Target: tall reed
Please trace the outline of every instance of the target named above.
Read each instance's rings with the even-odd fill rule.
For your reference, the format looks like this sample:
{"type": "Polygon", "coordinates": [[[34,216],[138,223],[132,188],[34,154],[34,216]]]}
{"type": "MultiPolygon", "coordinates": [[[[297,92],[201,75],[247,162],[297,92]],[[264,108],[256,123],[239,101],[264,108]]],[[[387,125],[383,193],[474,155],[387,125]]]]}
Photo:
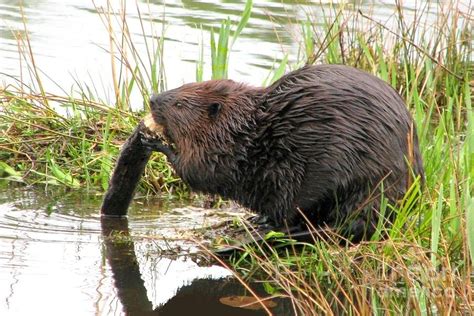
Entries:
{"type": "Polygon", "coordinates": [[[319,19],[310,16],[302,25],[301,49],[305,63],[343,63],[367,70],[388,82],[403,96],[415,119],[426,172],[426,184],[414,183],[399,206],[386,205],[398,215],[391,226],[381,225],[370,241],[344,247],[328,236],[315,236],[315,244],[305,244],[284,240],[273,240],[271,245],[247,247],[244,254],[233,262],[235,270],[250,279],[264,281],[270,296],[280,295],[291,300],[296,314],[352,314],[356,315],[381,314],[415,314],[420,315],[445,314],[468,314],[474,309],[473,272],[474,235],[473,210],[473,151],[472,70],[472,12],[462,12],[456,2],[419,4],[410,21],[400,2],[396,2],[393,23],[378,21],[365,13],[346,10],[343,4],[335,4],[328,10],[324,10],[324,33],[320,33],[319,19]],[[430,25],[428,17],[431,9],[438,13],[430,25]]]}

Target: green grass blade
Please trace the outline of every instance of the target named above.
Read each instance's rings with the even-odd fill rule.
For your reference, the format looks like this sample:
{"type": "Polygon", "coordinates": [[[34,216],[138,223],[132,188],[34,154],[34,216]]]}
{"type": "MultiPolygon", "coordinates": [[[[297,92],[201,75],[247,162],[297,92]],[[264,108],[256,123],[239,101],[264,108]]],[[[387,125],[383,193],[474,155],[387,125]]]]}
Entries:
{"type": "Polygon", "coordinates": [[[230,32],[230,27],[231,25],[229,17],[228,19],[222,22],[219,34],[219,39],[217,47],[217,53],[216,73],[214,79],[223,79],[227,78],[228,51],[228,47],[230,32]]]}
{"type": "Polygon", "coordinates": [[[198,59],[196,63],[196,80],[197,82],[201,82],[203,81],[204,67],[204,48],[202,36],[202,27],[201,29],[201,38],[199,44],[199,54],[198,59]]]}
{"type": "Polygon", "coordinates": [[[431,261],[434,266],[436,266],[439,242],[441,226],[441,217],[444,197],[443,192],[443,186],[442,183],[439,192],[437,206],[433,209],[432,213],[431,222],[432,226],[431,237],[431,261]]]}
{"type": "Polygon", "coordinates": [[[285,54],[285,55],[281,62],[280,63],[279,67],[273,72],[273,75],[270,81],[270,84],[274,83],[276,81],[284,75],[288,62],[288,54],[285,54]]]}
{"type": "Polygon", "coordinates": [[[0,161],[0,179],[6,179],[10,181],[21,182],[23,182],[21,173],[17,171],[12,167],[6,163],[2,161],[0,161]]]}
{"type": "MultiPolygon", "coordinates": [[[[466,124],[467,122],[465,143],[466,149],[466,168],[467,174],[465,175],[471,179],[474,178],[474,112],[472,108],[472,101],[471,90],[470,86],[469,81],[466,76],[463,88],[464,96],[464,102],[466,110],[466,124]]],[[[473,182],[470,186],[474,186],[473,182]]],[[[468,76],[469,72],[465,75],[468,76]]]]}
{"type": "Polygon", "coordinates": [[[305,56],[307,61],[311,59],[314,54],[314,33],[312,28],[312,24],[310,20],[305,20],[307,21],[302,22],[302,28],[303,42],[305,50],[305,56]]]}
{"type": "Polygon", "coordinates": [[[215,77],[217,74],[217,55],[216,57],[217,52],[215,38],[214,32],[213,28],[211,28],[210,37],[211,54],[212,74],[212,79],[215,79],[215,77]]]}
{"type": "Polygon", "coordinates": [[[229,49],[231,49],[243,29],[244,29],[248,22],[250,18],[252,10],[253,5],[253,1],[251,0],[247,0],[241,19],[234,34],[232,41],[230,45],[229,49]]]}
{"type": "Polygon", "coordinates": [[[467,197],[466,206],[466,220],[467,238],[470,256],[471,262],[471,266],[474,266],[474,197],[470,197],[470,193],[466,193],[467,197]]]}

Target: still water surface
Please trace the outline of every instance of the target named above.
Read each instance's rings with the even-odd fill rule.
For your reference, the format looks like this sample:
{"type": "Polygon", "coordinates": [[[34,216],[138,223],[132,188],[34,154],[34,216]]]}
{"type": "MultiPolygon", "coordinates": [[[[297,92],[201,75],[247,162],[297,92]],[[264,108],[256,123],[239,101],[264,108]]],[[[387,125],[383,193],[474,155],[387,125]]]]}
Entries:
{"type": "MultiPolygon", "coordinates": [[[[199,267],[193,261],[182,258],[174,260],[161,256],[158,250],[168,248],[165,244],[147,238],[151,236],[171,235],[176,231],[212,223],[212,217],[205,218],[197,212],[174,209],[179,205],[157,201],[151,201],[145,205],[137,203],[132,207],[129,219],[101,222],[97,211],[100,205],[100,196],[83,192],[66,193],[19,187],[1,186],[0,191],[0,315],[120,315],[124,309],[130,311],[150,311],[168,302],[180,288],[191,283],[196,278],[205,279],[210,277],[217,279],[230,275],[229,271],[217,266],[199,267]],[[116,241],[107,237],[112,230],[133,237],[116,241]]],[[[212,283],[211,279],[202,282],[212,283]]]]}
{"type": "MultiPolygon", "coordinates": [[[[158,312],[162,315],[179,315],[191,311],[195,315],[242,315],[259,313],[240,310],[223,310],[218,301],[221,296],[242,294],[242,289],[233,281],[221,281],[231,273],[219,266],[200,267],[190,260],[182,259],[170,260],[156,251],[165,245],[149,236],[172,234],[177,231],[201,226],[209,221],[200,211],[176,209],[179,205],[162,201],[134,202],[128,220],[101,222],[99,215],[100,195],[81,192],[70,193],[62,191],[14,187],[0,184],[0,315],[119,315],[139,311],[158,312]],[[107,237],[112,229],[133,237],[122,242],[115,242],[107,237]]],[[[71,92],[79,81],[96,87],[98,96],[113,103],[108,34],[95,8],[107,6],[107,1],[73,0],[0,0],[0,86],[13,83],[17,78],[29,82],[25,65],[19,58],[17,38],[26,34],[19,6],[22,2],[33,53],[47,91],[55,93],[71,92]]],[[[160,30],[164,19],[165,39],[164,56],[168,89],[195,80],[195,64],[199,55],[201,38],[204,44],[205,69],[209,69],[209,28],[219,26],[221,20],[229,16],[234,21],[238,20],[244,1],[231,0],[211,1],[166,0],[166,6],[160,1],[126,1],[127,20],[139,51],[145,51],[145,41],[142,36],[138,15],[139,10],[145,20],[152,20],[155,30],[160,30]]],[[[230,60],[229,78],[260,85],[267,76],[272,65],[288,52],[293,60],[298,53],[300,27],[295,21],[304,20],[307,14],[320,18],[329,5],[324,2],[294,1],[255,1],[254,10],[248,26],[236,43],[230,60]]],[[[395,3],[388,0],[360,1],[348,2],[347,10],[360,10],[371,13],[378,21],[387,21],[394,12],[395,3]]],[[[403,1],[408,16],[412,9],[424,1],[403,1]]],[[[147,41],[156,42],[156,34],[146,25],[147,41]]],[[[277,315],[290,308],[280,303],[277,315]]],[[[120,8],[119,1],[110,1],[116,11],[120,8]]],[[[435,6],[429,12],[437,13],[435,6]]],[[[207,71],[204,79],[211,77],[207,71]]],[[[135,102],[141,103],[139,95],[135,102]]]]}
{"type": "MultiPolygon", "coordinates": [[[[124,10],[134,44],[145,60],[146,45],[156,47],[158,37],[164,36],[164,66],[168,88],[173,88],[187,82],[195,81],[195,67],[200,51],[200,42],[204,45],[205,79],[210,79],[210,28],[218,28],[222,20],[228,17],[235,22],[239,20],[244,7],[244,0],[199,1],[177,0],[126,1],[126,6],[122,8],[119,1],[111,1],[108,8],[106,0],[28,0],[1,0],[0,7],[0,82],[11,83],[16,79],[30,82],[24,59],[20,61],[17,43],[18,38],[25,38],[26,33],[19,4],[24,3],[23,11],[27,31],[36,63],[46,90],[55,93],[69,93],[77,88],[77,83],[84,83],[95,89],[99,97],[113,103],[110,49],[107,28],[97,12],[97,8],[118,13],[124,10]],[[144,21],[145,41],[139,18],[139,13],[144,21]]],[[[301,21],[306,20],[308,15],[317,24],[321,25],[323,18],[331,13],[330,4],[344,1],[284,1],[280,0],[268,1],[256,0],[249,23],[234,46],[230,59],[229,78],[260,86],[269,74],[269,69],[288,52],[291,61],[296,60],[301,39],[301,21]]],[[[371,15],[377,20],[386,23],[394,14],[396,8],[394,0],[346,1],[345,12],[354,12],[358,10],[371,15]]],[[[402,2],[406,18],[410,19],[414,8],[425,8],[422,1],[407,0],[402,2]]],[[[426,10],[434,15],[438,9],[435,3],[426,10]]],[[[136,96],[134,103],[141,104],[140,96],[136,96]]]]}

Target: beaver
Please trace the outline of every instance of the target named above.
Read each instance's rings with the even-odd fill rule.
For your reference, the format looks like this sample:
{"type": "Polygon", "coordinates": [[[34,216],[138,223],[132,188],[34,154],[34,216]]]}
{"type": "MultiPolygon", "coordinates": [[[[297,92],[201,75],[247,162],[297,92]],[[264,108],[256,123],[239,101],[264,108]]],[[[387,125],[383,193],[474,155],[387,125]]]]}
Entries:
{"type": "Polygon", "coordinates": [[[186,84],[178,88],[154,95],[150,99],[151,114],[154,122],[162,131],[164,141],[148,142],[147,147],[164,153],[175,171],[193,190],[218,195],[234,201],[264,217],[275,227],[297,226],[308,220],[315,226],[341,227],[345,236],[358,240],[370,235],[377,223],[382,194],[392,205],[402,198],[414,177],[423,178],[423,166],[414,124],[403,100],[393,88],[381,79],[360,70],[345,65],[318,65],[304,67],[285,75],[268,87],[255,87],[229,80],[216,80],[186,84]]]}

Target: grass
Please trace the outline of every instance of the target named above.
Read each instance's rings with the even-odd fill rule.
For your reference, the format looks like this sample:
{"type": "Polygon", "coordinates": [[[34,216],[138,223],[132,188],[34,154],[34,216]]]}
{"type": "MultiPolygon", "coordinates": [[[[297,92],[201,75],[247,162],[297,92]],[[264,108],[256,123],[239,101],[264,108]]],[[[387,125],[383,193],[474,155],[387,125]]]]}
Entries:
{"type": "Polygon", "coordinates": [[[240,276],[264,282],[270,295],[284,296],[291,300],[296,314],[349,314],[353,315],[406,314],[427,315],[468,314],[474,309],[473,238],[473,195],[474,157],[473,147],[474,115],[472,109],[473,76],[472,41],[472,16],[463,16],[454,2],[439,7],[438,16],[432,25],[426,24],[427,6],[416,10],[414,21],[408,22],[401,6],[396,4],[394,25],[382,24],[362,12],[350,13],[341,6],[335,6],[324,12],[325,33],[321,36],[313,25],[314,17],[309,17],[309,22],[302,23],[301,55],[303,60],[321,63],[343,63],[367,70],[388,82],[403,96],[415,119],[426,172],[426,184],[422,187],[415,182],[399,206],[386,206],[398,214],[392,226],[381,225],[371,240],[357,245],[340,246],[338,239],[325,236],[315,236],[315,243],[306,244],[283,240],[244,249],[245,253],[231,264],[240,276]]]}
{"type": "MultiPolygon", "coordinates": [[[[157,92],[166,89],[165,73],[162,65],[163,39],[154,28],[153,33],[158,41],[148,39],[145,54],[139,54],[137,50],[122,11],[120,15],[111,14],[114,9],[109,2],[106,11],[97,8],[105,28],[109,33],[112,76],[115,103],[111,104],[98,98],[98,88],[76,80],[78,92],[64,95],[54,95],[44,92],[41,73],[36,67],[34,56],[28,37],[17,37],[22,62],[28,65],[30,79],[34,79],[30,87],[21,81],[16,85],[8,85],[0,90],[0,177],[27,184],[58,185],[74,188],[81,186],[96,190],[106,190],[110,174],[119,151],[120,146],[136,126],[143,115],[143,111],[135,112],[130,109],[130,96],[135,90],[147,100],[152,92],[157,92]]],[[[175,197],[189,196],[189,191],[181,181],[173,175],[163,156],[156,154],[151,159],[139,190],[146,195],[159,193],[175,197]]],[[[145,20],[141,19],[143,34],[145,20]]]]}
{"type": "MultiPolygon", "coordinates": [[[[269,75],[268,83],[274,81],[287,70],[299,67],[305,63],[343,63],[367,70],[391,84],[404,98],[416,122],[426,174],[424,187],[416,181],[399,206],[385,205],[385,211],[393,209],[398,215],[391,228],[382,222],[372,240],[356,245],[341,246],[331,238],[319,238],[313,244],[299,244],[285,240],[277,240],[275,245],[250,248],[232,263],[232,267],[241,279],[263,281],[270,296],[283,296],[291,299],[296,314],[414,314],[418,315],[447,314],[468,314],[474,307],[473,273],[474,251],[474,118],[472,107],[473,86],[472,13],[458,10],[456,2],[419,4],[415,11],[405,12],[399,2],[394,2],[393,23],[381,23],[366,13],[347,10],[344,4],[325,7],[322,17],[308,14],[308,19],[299,26],[301,30],[300,48],[297,60],[285,57],[269,75]],[[437,9],[436,18],[428,19],[429,9],[437,9]]],[[[86,186],[95,190],[104,190],[120,145],[136,125],[142,114],[130,111],[129,100],[132,92],[137,91],[147,99],[151,91],[166,90],[166,76],[163,66],[163,41],[146,40],[148,49],[145,53],[136,50],[124,16],[103,13],[99,15],[110,35],[111,62],[114,69],[115,104],[110,105],[96,97],[95,88],[81,84],[79,96],[59,96],[49,94],[42,88],[40,74],[35,68],[34,57],[27,38],[18,38],[24,60],[28,63],[39,88],[30,89],[24,85],[6,87],[0,91],[0,173],[11,180],[34,184],[58,185],[70,187],[86,186]],[[69,115],[58,113],[58,107],[69,115]]],[[[148,166],[140,190],[147,195],[165,191],[172,196],[188,196],[188,189],[171,173],[162,155],[154,155],[148,166]]],[[[223,22],[217,41],[211,36],[213,78],[226,77],[231,46],[249,19],[252,4],[249,0],[241,21],[234,30],[228,20],[223,22]]],[[[196,67],[197,81],[203,80],[202,56],[196,67]]]]}
{"type": "MultiPolygon", "coordinates": [[[[114,161],[118,154],[120,145],[138,123],[138,115],[130,112],[108,107],[90,100],[46,95],[50,102],[54,102],[66,109],[69,114],[67,118],[37,103],[41,102],[42,96],[28,95],[23,97],[20,92],[14,93],[10,91],[4,91],[1,97],[3,101],[0,123],[4,132],[0,137],[1,161],[0,172],[12,180],[29,184],[59,185],[73,188],[84,187],[103,190],[107,188],[109,176],[113,167],[114,161]]],[[[185,194],[187,191],[182,184],[175,184],[179,181],[173,176],[162,155],[155,155],[149,165],[147,174],[143,183],[144,192],[168,192],[172,194],[185,194]]]]}

